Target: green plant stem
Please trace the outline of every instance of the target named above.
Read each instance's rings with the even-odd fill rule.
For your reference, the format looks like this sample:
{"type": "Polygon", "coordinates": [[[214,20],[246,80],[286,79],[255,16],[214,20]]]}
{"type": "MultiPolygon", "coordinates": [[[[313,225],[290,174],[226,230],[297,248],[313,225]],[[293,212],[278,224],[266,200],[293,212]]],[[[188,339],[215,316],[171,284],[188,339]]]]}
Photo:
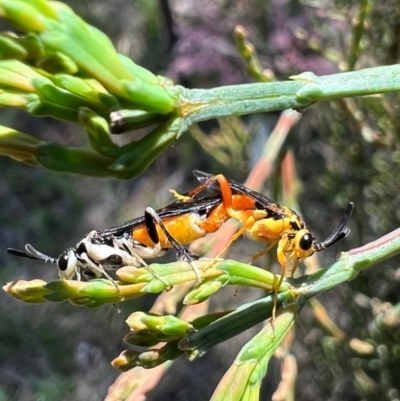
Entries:
{"type": "Polygon", "coordinates": [[[345,97],[362,96],[392,91],[400,90],[400,65],[393,65],[366,69],[353,72],[349,72],[319,77],[309,71],[293,77],[291,81],[260,83],[220,87],[206,90],[180,88],[181,95],[180,115],[183,119],[179,135],[180,135],[195,123],[213,118],[235,115],[244,115],[254,113],[288,109],[303,109],[315,102],[341,98],[345,97]]]}
{"type": "Polygon", "coordinates": [[[360,272],[384,260],[400,253],[400,228],[376,240],[361,247],[342,253],[339,259],[331,267],[322,269],[315,273],[309,276],[303,276],[294,281],[297,291],[298,296],[306,300],[318,294],[346,281],[350,281],[358,276],[360,272]]]}
{"type": "MultiPolygon", "coordinates": [[[[188,337],[179,344],[180,348],[186,350],[192,350],[190,353],[190,359],[194,359],[203,355],[211,348],[215,345],[235,336],[261,322],[271,317],[273,305],[273,295],[270,295],[246,304],[240,307],[231,313],[217,320],[211,324],[199,330],[188,337]]],[[[282,304],[284,299],[288,305],[289,291],[278,294],[278,304],[282,304]]],[[[292,296],[292,302],[296,301],[292,296]]]]}

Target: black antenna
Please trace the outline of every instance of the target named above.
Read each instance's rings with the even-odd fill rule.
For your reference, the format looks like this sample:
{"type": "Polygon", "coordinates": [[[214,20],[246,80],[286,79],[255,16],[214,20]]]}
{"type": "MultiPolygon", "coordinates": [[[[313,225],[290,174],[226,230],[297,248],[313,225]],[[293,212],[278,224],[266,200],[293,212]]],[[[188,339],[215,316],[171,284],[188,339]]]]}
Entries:
{"type": "Polygon", "coordinates": [[[320,243],[314,245],[316,251],[320,251],[325,249],[333,245],[338,242],[344,238],[350,233],[350,229],[346,227],[347,224],[351,216],[352,212],[354,208],[354,203],[350,202],[347,207],[343,215],[341,220],[337,226],[326,240],[320,243]]]}
{"type": "Polygon", "coordinates": [[[32,246],[29,244],[25,245],[25,251],[19,250],[12,248],[8,248],[7,251],[10,254],[14,256],[23,257],[36,260],[41,260],[47,263],[57,264],[57,259],[54,258],[46,255],[38,251],[32,246]]]}

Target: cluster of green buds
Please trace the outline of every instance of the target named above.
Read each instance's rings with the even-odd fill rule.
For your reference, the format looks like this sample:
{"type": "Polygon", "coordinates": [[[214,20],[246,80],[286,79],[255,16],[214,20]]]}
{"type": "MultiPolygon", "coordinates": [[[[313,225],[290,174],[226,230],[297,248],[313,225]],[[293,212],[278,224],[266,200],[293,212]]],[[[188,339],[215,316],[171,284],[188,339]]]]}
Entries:
{"type": "MultiPolygon", "coordinates": [[[[6,285],[4,289],[18,299],[28,303],[57,302],[68,300],[77,305],[95,308],[105,304],[123,302],[150,293],[154,294],[169,290],[174,286],[192,281],[196,282],[197,277],[191,265],[185,262],[176,262],[167,264],[153,264],[146,268],[138,268],[130,266],[122,267],[115,272],[120,280],[112,282],[104,279],[95,279],[87,282],[74,280],[57,280],[48,284],[41,280],[25,281],[20,280],[6,285]]],[[[185,305],[194,305],[206,300],[223,286],[228,285],[248,286],[265,290],[270,292],[278,282],[279,276],[259,268],[234,261],[226,260],[216,262],[208,259],[190,262],[200,271],[202,281],[188,291],[183,301],[185,305]]],[[[289,290],[288,284],[283,283],[278,292],[285,292],[289,290]]]]}
{"type": "MultiPolygon", "coordinates": [[[[141,352],[126,351],[112,363],[121,370],[127,370],[135,366],[150,368],[183,355],[193,359],[204,354],[207,350],[216,344],[236,335],[271,316],[275,300],[274,289],[280,277],[260,268],[230,260],[217,261],[211,260],[192,261],[200,272],[202,279],[200,283],[196,281],[196,275],[191,265],[185,262],[178,262],[167,264],[151,264],[148,269],[127,266],[117,270],[118,281],[113,282],[103,279],[95,279],[87,282],[72,280],[57,280],[49,283],[39,280],[11,282],[2,288],[10,294],[21,301],[29,303],[60,302],[68,300],[74,305],[94,308],[107,304],[117,304],[151,293],[160,293],[173,287],[192,282],[196,283],[193,288],[186,291],[183,299],[174,299],[175,304],[182,302],[186,306],[198,304],[205,301],[225,285],[248,286],[265,290],[269,295],[265,298],[245,305],[234,311],[226,311],[214,314],[204,315],[188,321],[172,315],[162,315],[140,312],[135,312],[128,317],[127,323],[131,331],[124,339],[128,344],[146,347],[152,347],[162,342],[166,344],[161,348],[141,352]]],[[[296,305],[295,289],[285,281],[278,290],[277,305],[296,305]]]]}
{"type": "Polygon", "coordinates": [[[173,93],[172,83],[163,77],[158,77],[117,52],[108,37],[96,28],[87,24],[66,5],[58,2],[18,0],[14,1],[0,1],[0,16],[26,34],[21,36],[8,32],[0,34],[0,105],[22,108],[34,116],[47,116],[80,124],[85,128],[93,150],[66,147],[57,143],[46,143],[29,135],[1,126],[0,137],[0,153],[34,166],[41,166],[54,171],[68,172],[96,176],[113,176],[126,179],[137,176],[176,139],[176,132],[171,132],[171,117],[176,110],[177,98],[173,93]],[[117,146],[110,138],[110,132],[118,133],[157,124],[156,128],[142,139],[123,146],[117,146]],[[129,112],[125,122],[120,122],[126,108],[129,112]]]}

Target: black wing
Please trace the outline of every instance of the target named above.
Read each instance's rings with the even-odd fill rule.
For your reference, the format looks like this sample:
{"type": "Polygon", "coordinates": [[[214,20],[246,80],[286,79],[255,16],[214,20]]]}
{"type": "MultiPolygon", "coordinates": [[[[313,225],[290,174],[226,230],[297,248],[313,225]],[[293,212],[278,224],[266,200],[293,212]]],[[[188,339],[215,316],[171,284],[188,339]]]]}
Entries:
{"type": "MultiPolygon", "coordinates": [[[[221,195],[215,195],[195,199],[187,201],[176,201],[165,207],[156,211],[157,215],[163,220],[164,219],[183,215],[189,213],[196,212],[202,214],[208,214],[217,206],[221,203],[221,195]]],[[[111,235],[118,236],[134,230],[134,229],[146,224],[146,220],[145,215],[137,218],[97,232],[100,235],[111,235]]]]}

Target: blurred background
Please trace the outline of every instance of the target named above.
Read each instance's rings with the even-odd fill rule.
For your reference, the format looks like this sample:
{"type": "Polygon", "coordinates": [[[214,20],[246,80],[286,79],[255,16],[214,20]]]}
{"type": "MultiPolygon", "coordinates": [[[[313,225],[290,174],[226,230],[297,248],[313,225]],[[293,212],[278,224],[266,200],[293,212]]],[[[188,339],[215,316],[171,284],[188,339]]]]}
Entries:
{"type": "MultiPolygon", "coordinates": [[[[87,21],[110,36],[118,51],[153,72],[173,79],[175,83],[192,88],[207,88],[255,81],[248,72],[233,37],[234,27],[240,24],[246,29],[258,55],[262,69],[271,69],[279,81],[308,70],[320,75],[399,62],[400,8],[398,1],[356,1],[226,0],[92,1],[64,1],[87,21]]],[[[54,280],[58,275],[54,266],[28,260],[11,258],[6,252],[7,247],[22,248],[27,242],[46,254],[56,256],[79,240],[87,231],[103,228],[141,215],[146,206],[162,207],[171,201],[170,187],[182,192],[197,185],[190,171],[194,169],[226,174],[229,178],[243,182],[261,155],[261,151],[282,114],[278,113],[208,121],[186,133],[139,178],[130,182],[57,174],[23,165],[4,157],[0,158],[0,233],[1,283],[22,279],[54,280]]],[[[316,104],[303,112],[300,119],[294,119],[282,147],[274,159],[271,173],[263,187],[263,193],[299,211],[317,238],[322,241],[331,232],[349,201],[355,202],[356,208],[350,224],[351,234],[346,240],[301,267],[301,271],[331,264],[337,252],[360,246],[383,235],[399,226],[400,126],[399,93],[316,104]]],[[[400,321],[394,311],[399,310],[400,278],[399,258],[395,257],[369,270],[352,282],[340,286],[318,297],[319,303],[305,306],[299,317],[292,337],[281,353],[293,353],[297,362],[297,379],[293,370],[297,400],[400,400],[400,321]]],[[[35,400],[102,401],[119,374],[109,363],[126,347],[121,339],[129,330],[124,321],[133,310],[149,310],[155,299],[149,296],[120,305],[121,314],[112,306],[91,310],[66,304],[27,305],[0,291],[0,400],[35,400]]],[[[197,361],[177,360],[148,396],[147,400],[208,400],[242,345],[260,329],[255,328],[213,349],[197,361]]],[[[85,144],[86,137],[78,126],[48,119],[36,119],[16,109],[1,109],[2,124],[47,140],[57,141],[69,146],[85,144]]],[[[229,309],[262,296],[259,290],[225,288],[210,299],[210,311],[229,309]]],[[[281,359],[271,361],[260,399],[269,400],[281,380],[281,359]]],[[[228,256],[247,263],[263,246],[243,238],[234,244],[228,256]]],[[[257,262],[259,266],[276,269],[275,250],[257,262]]],[[[172,251],[163,259],[170,262],[175,257],[172,251]]]]}

